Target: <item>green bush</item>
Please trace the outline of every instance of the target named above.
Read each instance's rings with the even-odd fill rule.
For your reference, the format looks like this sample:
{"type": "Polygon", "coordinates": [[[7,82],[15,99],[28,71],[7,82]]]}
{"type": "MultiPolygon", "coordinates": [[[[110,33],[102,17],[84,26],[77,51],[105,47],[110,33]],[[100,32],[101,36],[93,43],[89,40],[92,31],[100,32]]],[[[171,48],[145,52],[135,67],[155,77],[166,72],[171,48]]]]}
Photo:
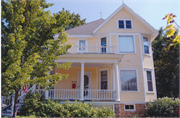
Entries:
{"type": "Polygon", "coordinates": [[[177,106],[179,106],[180,102],[180,99],[176,98],[175,101],[173,98],[169,98],[165,97],[163,98],[159,98],[156,100],[152,102],[148,102],[147,104],[146,115],[150,117],[173,117],[174,115],[174,111],[177,106]]]}
{"type": "Polygon", "coordinates": [[[41,116],[42,117],[111,117],[115,116],[114,112],[111,109],[103,107],[102,109],[93,107],[93,105],[91,104],[89,105],[85,103],[79,102],[70,103],[68,102],[61,104],[58,103],[58,101],[48,100],[40,99],[42,98],[40,94],[32,94],[24,100],[24,104],[22,106],[20,111],[20,115],[26,116],[33,115],[37,116],[37,117],[41,116]]]}

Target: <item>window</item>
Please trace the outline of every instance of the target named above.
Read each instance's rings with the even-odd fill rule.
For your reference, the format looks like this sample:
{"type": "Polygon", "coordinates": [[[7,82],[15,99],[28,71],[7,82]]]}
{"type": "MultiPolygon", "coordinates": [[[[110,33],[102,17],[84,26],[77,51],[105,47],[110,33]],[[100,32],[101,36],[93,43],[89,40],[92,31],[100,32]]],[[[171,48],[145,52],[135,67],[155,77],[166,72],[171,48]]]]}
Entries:
{"type": "Polygon", "coordinates": [[[144,37],[143,36],[143,40],[144,50],[144,54],[149,54],[149,43],[148,38],[144,37]]]}
{"type": "Polygon", "coordinates": [[[102,70],[100,71],[101,85],[101,90],[106,89],[108,89],[108,70],[102,70]]]}
{"type": "Polygon", "coordinates": [[[147,77],[147,79],[148,91],[153,91],[152,79],[151,72],[152,71],[146,71],[147,77]]]}
{"type": "Polygon", "coordinates": [[[118,20],[118,25],[119,29],[124,29],[124,28],[128,29],[132,29],[132,27],[131,20],[118,20]]]}
{"type": "Polygon", "coordinates": [[[102,38],[101,39],[101,51],[102,53],[106,53],[106,48],[107,44],[106,41],[106,37],[102,38]]]}
{"type": "Polygon", "coordinates": [[[137,79],[136,70],[120,70],[120,74],[121,84],[121,91],[137,91],[137,79]]]}
{"type": "Polygon", "coordinates": [[[124,20],[119,20],[119,27],[120,29],[124,29],[124,20]]]}
{"type": "Polygon", "coordinates": [[[133,36],[119,36],[119,42],[118,40],[119,46],[119,53],[135,53],[134,47],[134,43],[133,36]]]}
{"type": "Polygon", "coordinates": [[[135,109],[134,105],[125,105],[125,110],[128,111],[135,110],[135,109]]]}
{"type": "Polygon", "coordinates": [[[85,40],[79,40],[79,47],[80,45],[79,50],[80,51],[85,51],[85,40]]]}
{"type": "Polygon", "coordinates": [[[130,20],[126,20],[126,29],[131,29],[131,21],[130,20]]]}

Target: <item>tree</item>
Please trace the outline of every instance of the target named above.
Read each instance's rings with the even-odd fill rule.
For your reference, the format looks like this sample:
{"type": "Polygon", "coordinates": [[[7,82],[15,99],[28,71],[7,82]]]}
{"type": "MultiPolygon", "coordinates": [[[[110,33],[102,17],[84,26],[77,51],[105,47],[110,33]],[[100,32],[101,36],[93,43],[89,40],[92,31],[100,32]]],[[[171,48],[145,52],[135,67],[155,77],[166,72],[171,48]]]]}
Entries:
{"type": "MultiPolygon", "coordinates": [[[[177,16],[172,13],[168,14],[170,13],[166,14],[164,18],[163,17],[163,21],[165,19],[167,19],[167,25],[164,30],[166,31],[167,38],[168,37],[170,37],[174,35],[174,34],[177,30],[177,28],[175,28],[175,23],[177,27],[180,28],[180,27],[175,21],[173,18],[174,18],[177,16]]],[[[175,42],[175,45],[179,45],[180,41],[180,31],[177,36],[173,39],[173,42],[175,42]]]]}
{"type": "Polygon", "coordinates": [[[57,20],[57,25],[55,26],[60,27],[65,27],[65,30],[73,28],[77,26],[78,26],[82,25],[86,23],[85,20],[87,19],[82,19],[82,21],[79,14],[72,13],[71,15],[70,11],[66,10],[63,8],[62,11],[57,12],[59,13],[54,14],[54,15],[57,20]],[[67,18],[70,22],[67,23],[67,18]],[[64,17],[65,14],[67,17],[64,17]],[[63,19],[65,20],[62,20],[63,19]]]}
{"type": "Polygon", "coordinates": [[[35,0],[27,1],[23,0],[15,1],[1,1],[1,20],[2,32],[1,36],[2,42],[1,46],[2,52],[2,57],[1,61],[2,67],[2,74],[1,76],[3,84],[3,89],[14,90],[15,92],[15,99],[14,112],[13,116],[16,117],[17,111],[17,106],[18,92],[23,86],[28,84],[31,85],[35,84],[39,84],[44,87],[52,86],[60,80],[67,77],[69,75],[57,73],[58,74],[50,75],[47,73],[56,68],[62,68],[67,69],[70,67],[71,63],[58,64],[55,60],[59,59],[59,55],[66,54],[68,49],[71,47],[71,44],[67,44],[67,35],[64,31],[64,26],[68,26],[72,21],[68,19],[70,17],[66,14],[60,15],[64,18],[55,19],[57,15],[51,15],[50,11],[45,11],[44,9],[49,7],[54,4],[48,4],[43,0],[35,0]],[[60,34],[57,40],[54,40],[52,36],[58,33],[60,34]],[[62,25],[61,23],[61,27],[57,27],[60,21],[64,21],[62,25]]]}
{"type": "Polygon", "coordinates": [[[173,36],[169,37],[165,34],[163,29],[162,27],[159,31],[159,35],[156,38],[152,43],[153,52],[153,56],[154,62],[156,79],[157,89],[157,94],[158,98],[167,96],[170,97],[178,97],[179,91],[179,46],[174,44],[176,43],[174,40],[176,36],[177,38],[177,31],[176,29],[176,33],[173,34],[173,36]]]}

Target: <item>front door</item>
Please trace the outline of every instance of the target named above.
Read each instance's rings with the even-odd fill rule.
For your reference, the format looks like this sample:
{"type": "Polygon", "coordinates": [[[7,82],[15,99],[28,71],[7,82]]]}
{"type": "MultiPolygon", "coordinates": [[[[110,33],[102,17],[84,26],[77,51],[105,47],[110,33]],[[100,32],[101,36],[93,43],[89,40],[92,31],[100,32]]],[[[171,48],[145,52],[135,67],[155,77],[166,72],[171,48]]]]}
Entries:
{"type": "MultiPolygon", "coordinates": [[[[90,99],[90,94],[89,89],[90,91],[90,86],[91,82],[90,84],[91,74],[89,72],[85,72],[84,75],[84,99],[90,99]]],[[[81,74],[79,71],[79,77],[78,81],[79,79],[78,84],[79,88],[78,86],[79,90],[81,85],[80,84],[81,78],[81,74]]]]}

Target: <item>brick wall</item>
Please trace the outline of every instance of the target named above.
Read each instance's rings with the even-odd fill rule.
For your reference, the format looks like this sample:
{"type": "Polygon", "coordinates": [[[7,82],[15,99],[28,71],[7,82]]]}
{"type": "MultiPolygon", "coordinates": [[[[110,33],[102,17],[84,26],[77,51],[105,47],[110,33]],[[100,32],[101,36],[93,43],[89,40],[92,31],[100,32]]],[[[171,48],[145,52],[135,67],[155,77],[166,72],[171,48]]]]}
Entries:
{"type": "Polygon", "coordinates": [[[124,104],[115,104],[115,111],[116,117],[127,117],[136,116],[134,115],[138,116],[143,117],[145,112],[145,104],[135,104],[135,111],[125,111],[124,108],[124,104]]]}

